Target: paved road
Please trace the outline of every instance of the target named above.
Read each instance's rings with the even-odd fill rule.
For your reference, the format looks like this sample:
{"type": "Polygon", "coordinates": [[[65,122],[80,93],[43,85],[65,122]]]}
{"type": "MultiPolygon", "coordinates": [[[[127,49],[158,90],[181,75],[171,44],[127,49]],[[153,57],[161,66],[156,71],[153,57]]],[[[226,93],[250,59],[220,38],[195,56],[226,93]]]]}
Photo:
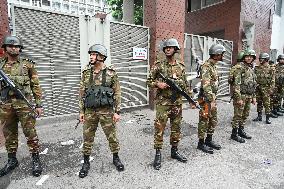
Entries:
{"type": "MultiPolygon", "coordinates": [[[[283,118],[273,119],[273,124],[257,123],[250,121],[256,115],[254,106],[250,119],[247,123],[247,131],[254,137],[242,145],[229,139],[231,130],[230,123],[232,116],[232,104],[220,100],[218,106],[219,125],[214,138],[223,148],[212,155],[203,153],[196,149],[197,139],[198,110],[189,110],[185,104],[182,125],[183,137],[179,149],[190,160],[186,164],[178,162],[170,158],[169,130],[166,131],[164,148],[162,152],[162,168],[159,172],[151,168],[155,152],[152,148],[153,144],[153,126],[154,112],[148,109],[141,109],[123,113],[121,122],[117,125],[121,147],[120,156],[125,164],[126,170],[120,173],[116,171],[112,163],[112,158],[104,135],[101,129],[98,129],[92,156],[94,159],[91,163],[91,169],[88,177],[80,179],[77,174],[81,166],[80,162],[82,158],[80,146],[82,142],[82,128],[74,129],[76,116],[59,118],[55,120],[41,120],[37,127],[39,136],[41,140],[41,151],[48,149],[46,155],[41,155],[44,166],[43,175],[49,175],[40,187],[36,185],[41,178],[31,177],[31,162],[22,132],[19,144],[18,157],[20,164],[12,174],[0,178],[0,188],[19,189],[48,188],[52,189],[71,188],[137,188],[141,189],[160,188],[218,188],[242,189],[255,188],[259,189],[263,188],[284,189],[284,129],[283,118]],[[62,146],[61,142],[73,140],[74,144],[62,146]]],[[[0,148],[0,167],[6,163],[7,159],[4,148],[0,148]]]]}

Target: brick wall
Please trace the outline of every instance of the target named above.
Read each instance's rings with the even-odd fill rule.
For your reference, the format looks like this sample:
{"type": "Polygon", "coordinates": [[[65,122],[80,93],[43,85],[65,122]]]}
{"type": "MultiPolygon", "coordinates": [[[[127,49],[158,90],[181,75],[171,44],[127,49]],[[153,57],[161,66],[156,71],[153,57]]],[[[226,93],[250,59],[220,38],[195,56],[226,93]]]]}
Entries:
{"type": "Polygon", "coordinates": [[[241,20],[240,31],[244,30],[243,29],[243,24],[241,23],[246,22],[255,23],[254,45],[253,49],[254,48],[256,51],[258,55],[260,52],[270,52],[271,37],[272,31],[271,27],[272,27],[272,15],[274,14],[274,10],[275,0],[260,0],[256,1],[250,0],[242,0],[242,5],[241,20]]]}
{"type": "MultiPolygon", "coordinates": [[[[234,42],[233,57],[233,61],[235,58],[239,47],[235,44],[238,44],[240,33],[239,35],[240,20],[241,4],[240,0],[226,0],[225,2],[218,4],[199,10],[191,12],[187,12],[185,16],[185,32],[191,34],[201,34],[213,32],[220,31],[224,30],[224,39],[229,40],[234,42]]],[[[186,3],[186,12],[188,5],[188,0],[186,3]]],[[[215,37],[217,36],[212,36],[215,37]]]]}
{"type": "MultiPolygon", "coordinates": [[[[158,46],[160,41],[169,38],[176,38],[178,41],[181,47],[183,47],[184,38],[185,8],[185,0],[144,0],[144,25],[149,27],[150,29],[151,40],[150,41],[150,53],[149,51],[150,59],[150,64],[152,65],[156,59],[159,50],[158,46]]],[[[150,105],[153,109],[153,97],[154,93],[150,91],[150,105]]]]}
{"type": "MultiPolygon", "coordinates": [[[[3,37],[8,34],[9,30],[8,15],[7,0],[0,0],[0,27],[1,25],[0,30],[0,48],[2,45],[3,37]]],[[[0,49],[0,57],[3,56],[3,49],[0,49]]]]}

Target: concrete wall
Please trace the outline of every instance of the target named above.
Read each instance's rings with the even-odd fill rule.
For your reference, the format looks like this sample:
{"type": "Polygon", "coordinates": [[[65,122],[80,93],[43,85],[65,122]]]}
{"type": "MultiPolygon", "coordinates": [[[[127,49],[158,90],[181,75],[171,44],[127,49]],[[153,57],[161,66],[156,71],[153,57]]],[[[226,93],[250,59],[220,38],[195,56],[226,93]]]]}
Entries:
{"type": "MultiPolygon", "coordinates": [[[[1,25],[0,30],[0,47],[2,46],[3,39],[9,32],[9,28],[8,15],[8,11],[7,0],[0,0],[0,27],[1,25]]],[[[0,53],[0,57],[3,56],[3,49],[0,48],[0,53]]]]}

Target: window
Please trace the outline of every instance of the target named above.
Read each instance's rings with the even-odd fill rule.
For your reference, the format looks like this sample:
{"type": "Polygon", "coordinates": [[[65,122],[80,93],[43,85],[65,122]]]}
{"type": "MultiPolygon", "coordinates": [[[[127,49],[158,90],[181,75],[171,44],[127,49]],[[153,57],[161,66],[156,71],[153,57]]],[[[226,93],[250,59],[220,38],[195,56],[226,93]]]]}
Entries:
{"type": "Polygon", "coordinates": [[[188,0],[188,12],[190,12],[201,9],[214,5],[220,3],[224,2],[226,0],[188,0]]]}
{"type": "Polygon", "coordinates": [[[282,0],[276,0],[276,5],[274,6],[276,6],[275,10],[275,14],[279,16],[281,16],[282,2],[282,0]]]}

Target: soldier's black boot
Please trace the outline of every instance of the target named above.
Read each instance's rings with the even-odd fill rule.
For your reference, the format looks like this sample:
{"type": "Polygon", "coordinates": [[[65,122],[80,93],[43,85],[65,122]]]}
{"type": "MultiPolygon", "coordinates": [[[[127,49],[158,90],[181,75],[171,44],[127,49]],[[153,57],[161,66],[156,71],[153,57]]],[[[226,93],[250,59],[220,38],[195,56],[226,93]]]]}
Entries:
{"type": "Polygon", "coordinates": [[[278,118],[278,115],[276,111],[272,110],[270,116],[270,117],[274,118],[278,118]]]}
{"type": "Polygon", "coordinates": [[[205,140],[205,144],[210,147],[214,149],[219,150],[221,149],[221,146],[213,141],[212,139],[212,135],[210,135],[208,134],[205,140]]]}
{"type": "Polygon", "coordinates": [[[243,138],[248,139],[250,139],[253,138],[244,131],[244,127],[243,126],[239,126],[238,131],[238,135],[243,138]]]}
{"type": "Polygon", "coordinates": [[[161,153],[160,149],[156,149],[156,153],[154,161],[153,166],[155,170],[159,170],[161,167],[161,153]]]}
{"type": "Polygon", "coordinates": [[[276,115],[280,116],[283,116],[284,111],[280,110],[280,108],[276,108],[276,112],[279,113],[276,115]]]}
{"type": "Polygon", "coordinates": [[[262,121],[262,112],[258,112],[258,116],[254,119],[252,120],[255,121],[262,121]]]}
{"type": "Polygon", "coordinates": [[[245,140],[239,136],[238,135],[238,129],[237,128],[233,128],[232,130],[231,139],[236,141],[240,143],[245,143],[245,140]]]}
{"type": "Polygon", "coordinates": [[[16,153],[8,153],[8,162],[0,171],[0,177],[1,177],[8,174],[9,173],[18,166],[18,161],[16,157],[16,153]]]}
{"type": "Polygon", "coordinates": [[[210,146],[205,145],[205,143],[203,139],[199,139],[198,145],[197,148],[198,149],[206,153],[213,154],[214,152],[213,148],[209,147],[210,146]]]}
{"type": "Polygon", "coordinates": [[[84,161],[81,169],[79,173],[79,177],[82,178],[86,177],[88,174],[88,172],[90,168],[90,164],[89,160],[90,156],[88,155],[84,155],[84,161]]]}
{"type": "Polygon", "coordinates": [[[270,114],[266,114],[266,124],[271,124],[270,117],[271,115],[270,114]]]}
{"type": "Polygon", "coordinates": [[[182,155],[178,152],[178,148],[175,146],[174,145],[171,149],[171,158],[175,159],[181,162],[186,163],[187,162],[187,158],[182,155]]]}
{"type": "Polygon", "coordinates": [[[32,172],[33,176],[37,177],[41,175],[42,171],[42,167],[39,156],[39,153],[32,153],[32,172]]]}
{"type": "Polygon", "coordinates": [[[124,171],[124,166],[121,161],[118,155],[118,153],[113,153],[113,164],[114,164],[116,168],[119,172],[124,171]]]}

